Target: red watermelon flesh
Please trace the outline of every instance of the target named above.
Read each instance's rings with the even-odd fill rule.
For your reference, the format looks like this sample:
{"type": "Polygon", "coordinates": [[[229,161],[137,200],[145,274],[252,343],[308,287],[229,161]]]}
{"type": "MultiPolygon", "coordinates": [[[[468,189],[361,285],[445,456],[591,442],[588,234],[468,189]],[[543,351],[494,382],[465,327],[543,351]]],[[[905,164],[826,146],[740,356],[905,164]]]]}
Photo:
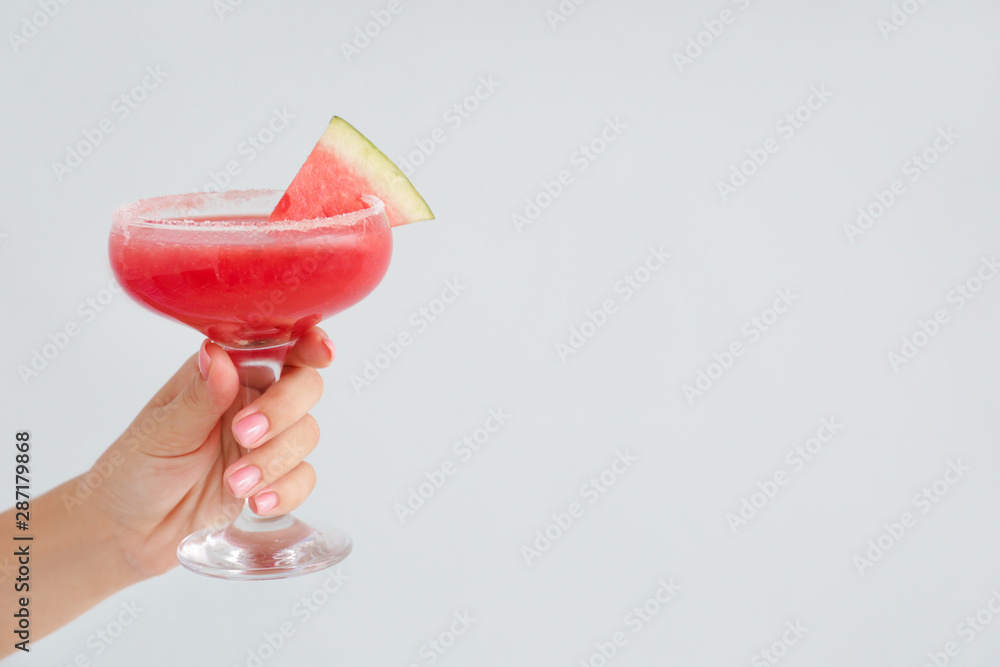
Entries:
{"type": "Polygon", "coordinates": [[[359,210],[366,207],[360,195],[369,194],[379,197],[385,204],[387,216],[391,227],[434,218],[433,214],[423,199],[398,167],[357,130],[341,118],[335,116],[270,216],[269,221],[305,220],[329,217],[359,210]]]}

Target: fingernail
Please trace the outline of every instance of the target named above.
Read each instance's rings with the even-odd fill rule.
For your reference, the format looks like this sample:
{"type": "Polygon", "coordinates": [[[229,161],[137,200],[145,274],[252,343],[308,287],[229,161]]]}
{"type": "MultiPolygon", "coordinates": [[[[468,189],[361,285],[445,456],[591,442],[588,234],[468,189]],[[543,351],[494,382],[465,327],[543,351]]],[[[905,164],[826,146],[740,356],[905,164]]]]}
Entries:
{"type": "Polygon", "coordinates": [[[198,361],[199,370],[204,380],[207,380],[209,375],[211,363],[211,359],[206,349],[208,340],[202,342],[199,354],[198,361]]]}
{"type": "Polygon", "coordinates": [[[262,414],[258,413],[254,413],[242,419],[233,425],[232,429],[235,436],[240,443],[245,447],[250,448],[265,434],[268,429],[268,422],[266,417],[262,414]]]}
{"type": "Polygon", "coordinates": [[[328,337],[324,337],[323,342],[330,351],[331,353],[331,359],[335,359],[336,355],[336,348],[332,340],[328,337]]]}
{"type": "Polygon", "coordinates": [[[254,466],[247,466],[230,475],[229,484],[234,496],[239,497],[245,496],[261,479],[261,472],[254,466]]]}
{"type": "Polygon", "coordinates": [[[276,506],[278,502],[278,497],[276,493],[272,492],[267,492],[259,495],[254,499],[254,506],[255,504],[257,514],[265,514],[276,506]]]}

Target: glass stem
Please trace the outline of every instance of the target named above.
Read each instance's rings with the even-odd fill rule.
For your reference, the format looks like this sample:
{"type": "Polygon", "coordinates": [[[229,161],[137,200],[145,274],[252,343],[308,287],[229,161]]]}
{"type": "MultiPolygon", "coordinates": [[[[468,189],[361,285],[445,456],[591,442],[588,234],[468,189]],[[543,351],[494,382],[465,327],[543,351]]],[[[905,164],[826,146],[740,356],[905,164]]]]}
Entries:
{"type": "MultiPolygon", "coordinates": [[[[284,344],[261,348],[224,348],[236,366],[241,386],[242,408],[250,404],[279,379],[287,353],[294,343],[294,341],[284,344]]],[[[232,525],[241,530],[254,532],[278,529],[292,524],[293,520],[289,514],[275,517],[263,517],[253,512],[247,499],[240,514],[232,525]]]]}

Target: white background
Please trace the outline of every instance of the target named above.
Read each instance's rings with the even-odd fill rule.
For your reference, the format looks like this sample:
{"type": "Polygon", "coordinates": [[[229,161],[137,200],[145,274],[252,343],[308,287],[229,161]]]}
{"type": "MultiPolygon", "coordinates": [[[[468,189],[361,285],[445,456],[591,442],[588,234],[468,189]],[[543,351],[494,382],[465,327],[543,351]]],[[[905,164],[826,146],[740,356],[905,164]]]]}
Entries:
{"type": "MultiPolygon", "coordinates": [[[[226,12],[205,1],[67,3],[26,43],[0,46],[2,96],[0,262],[5,360],[0,369],[1,432],[33,431],[36,493],[84,471],[201,341],[197,333],[154,316],[119,294],[90,321],[78,305],[107,295],[109,214],[117,205],[143,197],[202,189],[232,159],[241,168],[229,187],[284,187],[334,113],[348,119],[394,159],[408,155],[439,126],[447,136],[411,177],[438,219],[395,230],[394,262],[381,286],[366,301],[324,324],[340,348],[316,414],[324,440],[311,458],[321,481],[298,515],[337,523],[353,534],[357,550],[340,568],[348,582],[324,600],[322,574],[278,582],[231,584],[177,570],[118,594],[8,664],[67,665],[82,654],[95,665],[254,665],[253,653],[287,620],[295,631],[266,665],[430,665],[427,646],[465,610],[477,620],[434,665],[603,665],[596,647],[621,630],[627,638],[611,665],[769,665],[755,654],[782,639],[788,621],[808,628],[780,665],[922,665],[952,640],[961,651],[947,663],[971,667],[1000,661],[1000,617],[970,636],[958,627],[1000,590],[997,346],[1000,281],[989,282],[960,309],[953,291],[1000,249],[997,215],[1000,6],[986,0],[906,1],[912,16],[891,33],[892,0],[655,2],[590,0],[556,23],[557,0],[492,3],[410,0],[359,54],[341,50],[387,3],[246,1],[226,12]],[[393,508],[449,458],[459,471],[403,525],[393,508]],[[451,447],[501,406],[512,417],[470,461],[460,461],[451,447]],[[402,330],[414,333],[414,343],[360,393],[350,382],[402,330]],[[17,370],[71,320],[82,330],[37,376],[24,381],[17,370]],[[61,181],[52,166],[106,116],[115,129],[61,181]],[[573,501],[585,512],[529,565],[522,549],[573,501]],[[725,202],[717,187],[772,136],[781,147],[725,202]],[[574,181],[519,232],[511,219],[565,168],[574,181]],[[789,479],[735,534],[727,518],[780,469],[789,479]],[[814,435],[825,417],[844,425],[835,438],[798,471],[785,454],[814,435]],[[613,288],[644,263],[651,245],[673,255],[630,300],[613,288]],[[906,190],[873,225],[851,239],[845,230],[897,178],[906,190]],[[467,289],[422,333],[409,320],[455,278],[467,289]],[[556,350],[609,297],[619,308],[573,355],[556,350]],[[613,462],[617,451],[638,460],[592,504],[579,489],[613,462]],[[890,358],[940,308],[949,319],[912,359],[894,368],[890,358]],[[656,593],[662,577],[681,588],[638,633],[625,616],[656,593]],[[610,119],[627,127],[584,172],[573,157],[610,119]],[[777,290],[791,290],[796,302],[753,342],[741,329],[773,303],[777,290]],[[267,126],[275,107],[295,117],[252,162],[238,147],[267,126]],[[906,511],[917,521],[870,567],[855,561],[906,511]],[[959,136],[915,182],[903,165],[932,145],[940,127],[959,136]],[[913,497],[942,477],[952,461],[969,469],[925,514],[913,497]],[[94,637],[134,601],[143,611],[100,657],[94,637]],[[500,84],[457,128],[444,114],[476,91],[481,76],[500,84]],[[124,119],[114,102],[141,84],[148,66],[165,76],[124,119]],[[736,340],[746,351],[721,374],[709,364],[736,340]],[[682,391],[702,370],[719,378],[691,402],[682,391]],[[313,593],[326,603],[305,623],[292,609],[313,593]],[[833,93],[821,108],[800,110],[814,86],[833,93]],[[735,19],[713,38],[705,23],[727,8],[735,19]],[[796,111],[808,119],[789,137],[775,124],[796,111]],[[699,35],[704,47],[689,64],[675,61],[699,35]]],[[[20,34],[38,3],[8,0],[0,12],[2,32],[20,34]]]]}

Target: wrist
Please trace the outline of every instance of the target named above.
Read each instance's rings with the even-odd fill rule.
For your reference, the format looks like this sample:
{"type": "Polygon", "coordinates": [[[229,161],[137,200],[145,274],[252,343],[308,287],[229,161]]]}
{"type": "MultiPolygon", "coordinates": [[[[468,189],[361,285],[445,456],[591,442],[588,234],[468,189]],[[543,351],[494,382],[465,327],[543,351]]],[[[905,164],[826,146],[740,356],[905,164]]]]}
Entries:
{"type": "Polygon", "coordinates": [[[92,488],[87,483],[88,472],[70,480],[53,491],[52,495],[57,496],[59,507],[56,512],[61,510],[64,525],[60,542],[73,551],[76,558],[88,564],[94,577],[95,591],[109,595],[148,578],[135,568],[129,554],[123,528],[107,511],[107,505],[101,498],[102,488],[93,489],[91,495],[83,491],[92,488]]]}
{"type": "Polygon", "coordinates": [[[38,639],[69,622],[101,601],[143,578],[129,564],[115,534],[115,527],[100,510],[100,504],[87,497],[83,503],[73,502],[79,499],[78,490],[85,488],[86,477],[81,477],[70,480],[33,500],[31,504],[32,541],[26,543],[30,560],[30,589],[26,590],[32,607],[32,639],[38,639]]]}

